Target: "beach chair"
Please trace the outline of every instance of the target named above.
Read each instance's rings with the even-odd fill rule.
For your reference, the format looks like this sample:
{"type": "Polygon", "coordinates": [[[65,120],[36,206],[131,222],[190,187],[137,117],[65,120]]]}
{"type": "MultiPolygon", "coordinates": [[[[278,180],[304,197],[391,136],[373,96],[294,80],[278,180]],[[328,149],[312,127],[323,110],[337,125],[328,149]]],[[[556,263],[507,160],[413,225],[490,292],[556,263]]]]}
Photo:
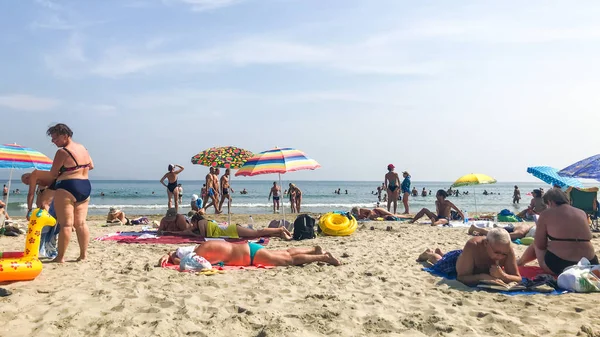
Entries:
{"type": "Polygon", "coordinates": [[[593,231],[600,231],[598,221],[598,216],[599,214],[597,197],[599,189],[597,187],[591,188],[584,188],[582,189],[570,187],[567,191],[568,196],[570,200],[572,206],[582,210],[590,217],[591,221],[591,227],[593,231]]]}

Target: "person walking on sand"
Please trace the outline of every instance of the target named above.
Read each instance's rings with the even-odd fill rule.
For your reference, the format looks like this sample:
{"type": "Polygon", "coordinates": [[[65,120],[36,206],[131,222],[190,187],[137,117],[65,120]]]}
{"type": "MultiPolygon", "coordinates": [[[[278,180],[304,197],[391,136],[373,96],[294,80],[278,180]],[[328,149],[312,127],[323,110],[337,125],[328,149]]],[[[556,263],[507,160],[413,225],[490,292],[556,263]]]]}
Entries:
{"type": "Polygon", "coordinates": [[[395,214],[397,211],[397,203],[400,190],[400,182],[398,174],[394,170],[395,166],[392,164],[387,165],[388,172],[384,175],[384,186],[387,192],[387,210],[391,213],[391,206],[393,203],[393,213],[395,214]]]}
{"type": "Polygon", "coordinates": [[[179,204],[178,185],[177,178],[178,180],[178,174],[182,172],[185,169],[182,166],[169,164],[168,167],[168,172],[160,179],[160,183],[167,188],[168,202],[168,208],[172,208],[172,198],[175,205],[175,209],[178,209],[179,204]],[[164,180],[167,180],[169,184],[165,184],[164,180]]]}
{"type": "Polygon", "coordinates": [[[519,189],[517,185],[514,186],[513,199],[513,204],[517,203],[518,204],[521,198],[520,190],[519,189]]]}
{"type": "Polygon", "coordinates": [[[404,178],[401,185],[402,195],[402,199],[404,206],[405,210],[403,214],[409,214],[409,206],[408,202],[409,196],[411,192],[410,188],[411,184],[410,179],[411,177],[407,171],[403,171],[403,178],[404,178]]]}
{"type": "Polygon", "coordinates": [[[52,142],[59,148],[55,154],[50,174],[54,181],[48,188],[55,190],[54,200],[57,222],[61,225],[58,243],[58,253],[53,262],[64,263],[67,249],[74,228],[75,230],[80,250],[78,261],[85,260],[87,256],[87,250],[89,242],[89,229],[86,220],[92,187],[87,173],[94,168],[93,161],[87,149],[81,144],[72,141],[73,132],[67,125],[60,123],[49,128],[46,133],[51,137],[52,142]]]}
{"type": "Polygon", "coordinates": [[[215,174],[215,168],[210,166],[209,172],[206,177],[206,184],[207,192],[206,199],[204,203],[206,205],[205,208],[207,211],[210,206],[214,206],[215,210],[215,214],[219,214],[222,212],[218,208],[218,178],[215,174]],[[210,202],[207,204],[209,198],[210,202]]]}
{"type": "Polygon", "coordinates": [[[273,182],[273,186],[271,187],[270,192],[268,198],[269,201],[272,195],[273,199],[273,210],[274,214],[279,212],[280,204],[280,196],[281,190],[280,186],[278,186],[276,182],[273,182]]]}
{"type": "Polygon", "coordinates": [[[232,200],[231,193],[234,193],[233,189],[231,189],[229,182],[230,174],[230,170],[228,167],[225,171],[225,172],[221,178],[220,179],[220,184],[222,191],[222,196],[219,205],[219,209],[222,213],[222,208],[223,204],[226,199],[228,200],[228,213],[230,212],[231,202],[232,200]]]}
{"type": "Polygon", "coordinates": [[[294,188],[292,187],[295,186],[291,183],[289,184],[289,188],[286,192],[286,193],[289,197],[291,210],[291,213],[296,213],[296,192],[294,188]]]}

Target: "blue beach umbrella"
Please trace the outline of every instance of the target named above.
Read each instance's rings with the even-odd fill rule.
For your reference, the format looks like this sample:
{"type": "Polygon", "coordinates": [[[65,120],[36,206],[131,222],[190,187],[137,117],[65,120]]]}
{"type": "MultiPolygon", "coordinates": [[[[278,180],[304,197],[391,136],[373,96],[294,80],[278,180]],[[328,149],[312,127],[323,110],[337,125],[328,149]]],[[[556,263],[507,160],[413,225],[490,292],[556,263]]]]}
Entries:
{"type": "Polygon", "coordinates": [[[558,174],[563,177],[567,177],[589,179],[595,179],[600,181],[600,154],[582,160],[571,165],[559,171],[558,174]]]}
{"type": "Polygon", "coordinates": [[[554,185],[558,185],[562,188],[566,187],[575,187],[582,188],[583,184],[578,180],[574,178],[560,176],[557,169],[547,166],[538,166],[534,167],[528,167],[526,171],[541,180],[549,184],[554,185]]]}

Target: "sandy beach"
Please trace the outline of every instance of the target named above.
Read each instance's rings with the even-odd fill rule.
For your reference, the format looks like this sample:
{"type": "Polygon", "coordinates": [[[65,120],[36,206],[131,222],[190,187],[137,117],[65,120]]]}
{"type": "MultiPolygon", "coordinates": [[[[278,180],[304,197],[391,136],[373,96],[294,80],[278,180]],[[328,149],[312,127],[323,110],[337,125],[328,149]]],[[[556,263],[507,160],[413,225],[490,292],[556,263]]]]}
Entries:
{"type": "MultiPolygon", "coordinates": [[[[274,238],[266,248],[274,249],[296,246],[319,245],[336,255],[344,265],[337,267],[315,264],[298,267],[283,267],[265,270],[231,270],[212,276],[190,274],[156,267],[158,257],[177,246],[91,241],[88,261],[59,264],[45,263],[43,273],[33,281],[4,285],[14,294],[1,299],[0,336],[349,336],[596,336],[600,336],[600,322],[597,309],[597,294],[583,294],[512,296],[473,290],[455,281],[448,281],[424,272],[414,258],[426,248],[437,246],[447,250],[460,248],[468,238],[465,228],[433,228],[429,226],[384,222],[371,222],[349,237],[319,237],[313,240],[286,242],[274,238]],[[393,231],[384,230],[392,223],[393,231]]],[[[103,220],[97,216],[89,223],[92,239],[108,232],[138,230],[141,226],[101,227],[103,220]]],[[[24,237],[2,237],[0,243],[4,251],[22,251],[24,237]]],[[[72,262],[77,256],[78,249],[74,234],[66,257],[72,262]]],[[[265,226],[274,215],[254,215],[257,226],[265,226]]],[[[248,215],[235,215],[233,222],[244,222],[248,215]]],[[[600,255],[600,240],[595,233],[594,246],[600,255]]],[[[526,247],[512,245],[519,255],[526,247]]]]}

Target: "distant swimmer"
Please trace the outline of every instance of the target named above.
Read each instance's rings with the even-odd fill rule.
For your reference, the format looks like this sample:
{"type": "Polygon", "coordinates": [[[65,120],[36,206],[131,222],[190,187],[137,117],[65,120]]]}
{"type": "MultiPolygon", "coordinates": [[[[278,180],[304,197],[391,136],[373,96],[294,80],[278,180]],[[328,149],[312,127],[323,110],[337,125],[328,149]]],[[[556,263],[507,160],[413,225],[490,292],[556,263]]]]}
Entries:
{"type": "Polygon", "coordinates": [[[281,187],[276,184],[278,183],[274,182],[273,181],[273,186],[271,187],[270,192],[268,198],[269,201],[272,195],[273,199],[273,212],[278,214],[280,206],[280,201],[281,187]]]}
{"type": "Polygon", "coordinates": [[[416,188],[417,187],[413,187],[412,192],[411,190],[411,195],[415,197],[418,196],[418,192],[416,188]]]}
{"type": "Polygon", "coordinates": [[[422,198],[423,197],[427,196],[427,192],[425,188],[423,188],[421,194],[422,198]]]}
{"type": "Polygon", "coordinates": [[[184,169],[182,166],[169,164],[168,167],[168,172],[160,179],[160,183],[167,188],[168,200],[168,208],[172,208],[172,198],[174,201],[175,209],[178,209],[179,203],[179,195],[175,193],[178,192],[178,184],[177,180],[178,178],[178,174],[182,172],[184,169]],[[165,184],[164,180],[168,180],[168,184],[165,184]]]}

